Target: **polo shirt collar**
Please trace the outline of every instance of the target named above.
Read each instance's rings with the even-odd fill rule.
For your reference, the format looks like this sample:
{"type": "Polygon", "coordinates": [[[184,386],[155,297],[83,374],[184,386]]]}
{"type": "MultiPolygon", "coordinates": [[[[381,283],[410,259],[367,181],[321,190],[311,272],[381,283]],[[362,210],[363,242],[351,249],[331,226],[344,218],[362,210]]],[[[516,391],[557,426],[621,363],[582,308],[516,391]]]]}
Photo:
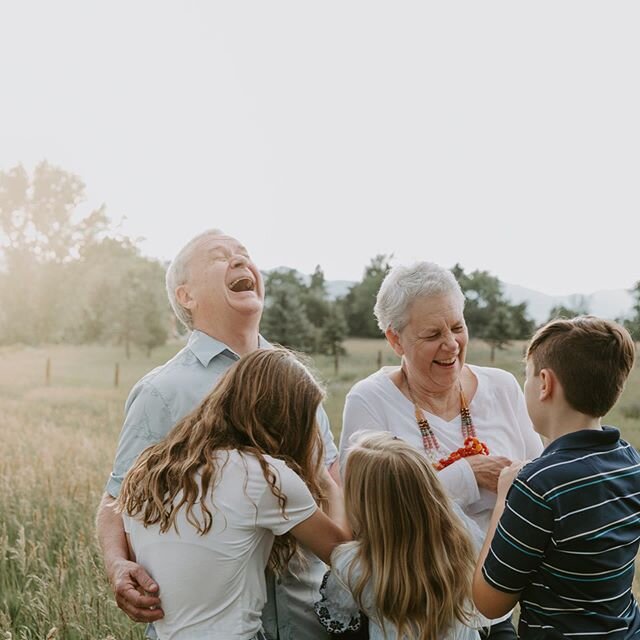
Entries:
{"type": "Polygon", "coordinates": [[[613,427],[603,425],[601,430],[584,429],[563,435],[555,440],[547,446],[543,453],[545,455],[567,449],[584,449],[600,447],[616,444],[620,438],[619,430],[613,427]]]}
{"type": "MultiPolygon", "coordinates": [[[[207,367],[213,358],[224,353],[233,359],[238,360],[240,356],[225,344],[203,332],[198,330],[193,330],[189,338],[187,345],[192,352],[203,366],[207,367]]],[[[259,348],[271,348],[272,345],[259,334],[258,339],[258,344],[259,348]]]]}

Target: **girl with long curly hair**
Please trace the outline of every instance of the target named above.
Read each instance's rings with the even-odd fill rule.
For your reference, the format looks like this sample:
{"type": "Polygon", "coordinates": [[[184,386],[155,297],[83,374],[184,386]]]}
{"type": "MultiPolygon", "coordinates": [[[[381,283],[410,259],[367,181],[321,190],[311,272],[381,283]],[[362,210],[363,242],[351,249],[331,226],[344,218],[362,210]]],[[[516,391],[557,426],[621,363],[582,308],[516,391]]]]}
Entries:
{"type": "Polygon", "coordinates": [[[267,565],[277,574],[285,569],[300,543],[327,562],[334,547],[350,538],[344,520],[341,493],[324,468],[322,444],[315,415],[324,393],[307,369],[294,355],[283,349],[260,349],[238,360],[199,407],[178,423],[163,441],[144,450],[127,475],[118,499],[132,553],[158,583],[165,616],[153,625],[160,639],[204,638],[234,640],[261,638],[261,612],[266,600],[265,571],[267,565]]]}
{"type": "Polygon", "coordinates": [[[358,631],[364,613],[369,619],[369,637],[373,640],[471,640],[479,638],[477,628],[487,622],[475,612],[471,603],[471,587],[477,549],[482,543],[483,534],[447,496],[429,461],[411,445],[388,433],[370,432],[358,433],[346,461],[344,480],[345,507],[354,540],[337,548],[333,553],[330,572],[326,574],[321,590],[322,600],[316,603],[316,612],[322,624],[332,632],[358,631]]]}

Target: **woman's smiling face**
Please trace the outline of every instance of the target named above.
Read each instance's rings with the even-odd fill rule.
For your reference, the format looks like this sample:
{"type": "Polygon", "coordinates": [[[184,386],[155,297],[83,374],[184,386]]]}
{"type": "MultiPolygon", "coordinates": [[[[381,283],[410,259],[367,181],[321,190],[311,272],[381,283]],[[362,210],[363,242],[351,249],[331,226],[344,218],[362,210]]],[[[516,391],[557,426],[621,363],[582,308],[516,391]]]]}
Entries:
{"type": "Polygon", "coordinates": [[[389,328],[387,338],[398,355],[403,356],[408,375],[420,386],[433,392],[448,390],[458,383],[460,374],[465,361],[466,350],[468,342],[468,333],[463,314],[463,304],[457,296],[446,294],[419,298],[410,305],[408,322],[398,334],[389,328]]]}

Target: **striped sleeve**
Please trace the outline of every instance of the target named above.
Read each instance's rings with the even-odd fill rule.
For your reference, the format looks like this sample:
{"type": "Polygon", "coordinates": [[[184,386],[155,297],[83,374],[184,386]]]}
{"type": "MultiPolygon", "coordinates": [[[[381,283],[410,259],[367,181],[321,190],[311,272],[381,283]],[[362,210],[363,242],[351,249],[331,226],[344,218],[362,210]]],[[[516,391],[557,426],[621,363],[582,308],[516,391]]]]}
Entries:
{"type": "Polygon", "coordinates": [[[529,583],[533,575],[542,563],[547,546],[551,539],[553,524],[553,513],[543,498],[528,485],[525,479],[518,477],[514,482],[508,493],[504,512],[500,520],[492,541],[490,549],[482,569],[483,574],[488,583],[498,590],[510,593],[520,593],[529,583]]]}

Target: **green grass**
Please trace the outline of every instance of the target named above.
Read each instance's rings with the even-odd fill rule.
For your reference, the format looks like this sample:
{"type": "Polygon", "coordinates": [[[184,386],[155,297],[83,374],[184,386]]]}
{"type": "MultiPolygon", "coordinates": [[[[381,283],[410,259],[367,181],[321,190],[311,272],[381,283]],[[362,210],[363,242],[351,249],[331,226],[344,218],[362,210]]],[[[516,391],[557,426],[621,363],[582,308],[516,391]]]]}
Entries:
{"type": "MultiPolygon", "coordinates": [[[[15,347],[0,349],[0,640],[58,638],[73,640],[100,639],[142,639],[142,626],[134,624],[116,608],[102,568],[93,528],[94,513],[111,467],[123,415],[123,406],[129,389],[142,374],[165,361],[182,346],[174,343],[156,351],[150,359],[135,352],[131,360],[125,360],[123,350],[113,347],[54,346],[43,348],[15,347]],[[45,370],[48,357],[51,364],[50,386],[45,386],[45,370]],[[119,388],[114,387],[115,363],[119,363],[119,388]]],[[[337,376],[332,358],[317,357],[314,364],[328,391],[325,405],[337,440],[339,436],[344,397],[352,384],[377,369],[379,357],[383,364],[396,364],[399,360],[383,340],[349,340],[346,345],[348,355],[341,359],[337,376]]],[[[636,366],[621,400],[605,421],[620,426],[625,437],[636,446],[640,446],[640,417],[623,417],[625,407],[631,415],[640,397],[640,371],[636,366]]],[[[512,372],[523,381],[522,344],[515,344],[508,351],[498,352],[495,364],[512,372]]],[[[467,360],[476,364],[488,364],[490,350],[482,343],[471,343],[467,360]]]]}

